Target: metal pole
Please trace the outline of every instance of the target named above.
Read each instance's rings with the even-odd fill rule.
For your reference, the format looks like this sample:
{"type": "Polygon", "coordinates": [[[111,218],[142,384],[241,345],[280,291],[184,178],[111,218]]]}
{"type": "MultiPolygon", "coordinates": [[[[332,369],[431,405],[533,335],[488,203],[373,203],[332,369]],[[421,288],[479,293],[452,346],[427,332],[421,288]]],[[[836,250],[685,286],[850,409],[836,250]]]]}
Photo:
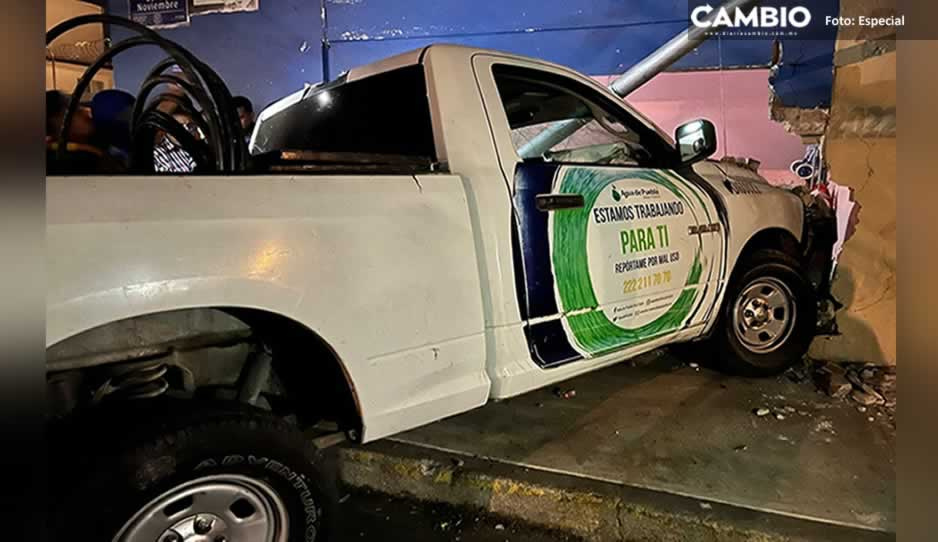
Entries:
{"type": "Polygon", "coordinates": [[[321,42],[321,47],[323,83],[330,81],[329,50],[330,46],[328,36],[328,23],[326,1],[328,0],[321,0],[321,25],[322,29],[321,42]]]}
{"type": "MultiPolygon", "coordinates": [[[[608,87],[619,96],[623,98],[707,40],[715,30],[720,29],[721,25],[714,24],[710,27],[696,26],[692,24],[686,29],[650,54],[612,82],[608,87]]],[[[574,133],[589,121],[586,119],[572,119],[555,123],[538,134],[519,149],[519,155],[523,158],[530,158],[539,156],[574,133]]],[[[732,15],[737,8],[742,10],[755,6],[761,0],[729,0],[711,11],[703,20],[711,23],[722,8],[732,15]]]]}

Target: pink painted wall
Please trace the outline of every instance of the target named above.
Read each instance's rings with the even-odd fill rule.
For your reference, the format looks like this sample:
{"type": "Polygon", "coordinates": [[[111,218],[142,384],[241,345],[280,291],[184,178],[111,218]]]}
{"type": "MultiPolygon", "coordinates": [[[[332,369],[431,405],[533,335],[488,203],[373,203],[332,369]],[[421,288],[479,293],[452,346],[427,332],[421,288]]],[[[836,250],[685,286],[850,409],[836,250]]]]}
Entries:
{"type": "MultiPolygon", "coordinates": [[[[679,124],[697,118],[708,118],[717,128],[718,146],[715,158],[724,156],[751,157],[761,161],[760,173],[774,184],[792,184],[801,182],[789,169],[790,163],[803,156],[805,148],[799,137],[786,132],[782,125],[769,119],[768,69],[661,73],[628,97],[629,103],[661,127],[665,132],[672,134],[679,124]]],[[[595,76],[601,83],[606,84],[615,76],[595,76]]]]}

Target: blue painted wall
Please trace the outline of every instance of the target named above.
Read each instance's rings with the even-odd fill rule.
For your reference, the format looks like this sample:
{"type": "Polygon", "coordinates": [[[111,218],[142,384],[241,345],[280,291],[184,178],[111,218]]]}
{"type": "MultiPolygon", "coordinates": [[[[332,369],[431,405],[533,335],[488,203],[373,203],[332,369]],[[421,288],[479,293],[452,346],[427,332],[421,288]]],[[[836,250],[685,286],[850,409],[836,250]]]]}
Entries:
{"type": "MultiPolygon", "coordinates": [[[[592,75],[619,74],[687,26],[687,0],[403,0],[327,0],[331,76],[348,68],[439,41],[498,49],[547,59],[592,75]]],[[[320,40],[322,35],[319,0],[260,0],[260,11],[249,13],[219,14],[194,17],[189,27],[160,31],[189,49],[219,72],[235,94],[247,94],[259,107],[322,77],[320,40]]],[[[832,81],[832,55],[836,28],[814,41],[785,41],[785,62],[772,84],[787,105],[806,107],[829,106],[832,81]]],[[[771,40],[712,40],[678,62],[672,69],[730,68],[768,64],[772,53],[771,40]]],[[[133,92],[161,54],[153,47],[119,55],[115,61],[116,85],[133,92]]],[[[126,16],[127,0],[109,0],[109,12],[126,16]]],[[[837,0],[806,0],[825,11],[836,10],[837,0]]],[[[118,40],[128,35],[116,28],[111,36],[118,40]]]]}

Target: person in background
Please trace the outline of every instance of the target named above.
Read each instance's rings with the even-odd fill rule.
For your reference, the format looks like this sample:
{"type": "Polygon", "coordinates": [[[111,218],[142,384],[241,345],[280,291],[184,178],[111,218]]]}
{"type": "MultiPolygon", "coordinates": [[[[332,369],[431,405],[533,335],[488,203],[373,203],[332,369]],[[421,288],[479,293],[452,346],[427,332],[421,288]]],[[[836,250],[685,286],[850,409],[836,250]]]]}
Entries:
{"type": "Polygon", "coordinates": [[[255,119],[254,111],[252,102],[246,96],[237,96],[233,98],[233,104],[237,112],[245,137],[245,141],[249,142],[254,129],[255,119]]]}
{"type": "MultiPolygon", "coordinates": [[[[57,146],[60,133],[69,101],[69,96],[58,90],[47,90],[46,95],[47,114],[46,119],[46,139],[47,145],[57,146]]],[[[66,137],[67,142],[81,145],[90,144],[94,129],[90,108],[83,103],[73,116],[69,132],[66,137]]]]}
{"type": "MultiPolygon", "coordinates": [[[[192,155],[183,148],[175,138],[164,132],[160,132],[157,136],[157,141],[153,148],[154,170],[161,173],[190,173],[196,169],[197,164],[192,155]]],[[[171,116],[197,138],[197,132],[190,116],[180,108],[174,107],[167,111],[171,116]]]]}
{"type": "Polygon", "coordinates": [[[123,90],[113,89],[107,89],[96,93],[91,102],[92,113],[98,145],[102,148],[112,157],[128,167],[130,162],[129,158],[131,146],[131,118],[135,100],[135,96],[123,90]]]}
{"type": "MultiPolygon", "coordinates": [[[[182,147],[179,142],[165,132],[161,131],[157,135],[153,151],[154,171],[162,173],[190,173],[196,169],[197,164],[193,156],[182,147]]],[[[162,99],[157,105],[158,110],[172,117],[194,135],[198,135],[194,128],[194,124],[189,114],[185,110],[195,111],[193,104],[183,89],[175,84],[169,84],[166,89],[167,93],[175,95],[188,106],[184,107],[175,101],[168,99],[162,99]]],[[[168,73],[190,83],[189,77],[176,65],[169,68],[168,73]]]]}
{"type": "Polygon", "coordinates": [[[62,160],[58,159],[59,138],[70,98],[59,90],[48,90],[46,94],[46,130],[47,174],[58,175],[105,173],[117,173],[124,170],[120,163],[112,158],[99,146],[91,108],[86,104],[81,104],[73,116],[66,138],[67,143],[66,148],[67,152],[62,160]]]}

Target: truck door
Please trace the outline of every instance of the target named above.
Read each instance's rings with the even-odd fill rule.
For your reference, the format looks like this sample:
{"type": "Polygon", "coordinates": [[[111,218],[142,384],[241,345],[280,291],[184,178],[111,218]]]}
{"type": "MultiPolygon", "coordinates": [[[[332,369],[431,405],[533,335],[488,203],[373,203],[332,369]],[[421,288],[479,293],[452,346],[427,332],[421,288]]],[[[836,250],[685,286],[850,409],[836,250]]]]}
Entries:
{"type": "MultiPolygon", "coordinates": [[[[679,332],[692,323],[704,320],[712,305],[722,266],[723,230],[712,201],[699,185],[676,173],[674,149],[659,132],[599,91],[563,75],[495,61],[490,67],[512,148],[507,162],[504,147],[499,150],[506,176],[510,173],[514,208],[516,284],[533,361],[547,367],[616,352],[679,332]],[[551,125],[573,121],[580,126],[561,142],[530,157],[530,142],[551,125]]],[[[499,119],[493,116],[493,132],[499,119]]]]}

